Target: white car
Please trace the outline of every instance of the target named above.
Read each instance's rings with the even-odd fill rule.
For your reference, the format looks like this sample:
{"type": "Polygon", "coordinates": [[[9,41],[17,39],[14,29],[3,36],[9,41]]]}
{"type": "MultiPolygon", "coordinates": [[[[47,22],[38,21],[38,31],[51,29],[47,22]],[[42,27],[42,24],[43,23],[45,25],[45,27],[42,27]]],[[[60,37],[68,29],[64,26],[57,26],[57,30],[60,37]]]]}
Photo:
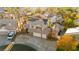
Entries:
{"type": "Polygon", "coordinates": [[[7,39],[10,40],[12,40],[14,38],[15,34],[15,32],[9,32],[8,35],[7,39]]]}

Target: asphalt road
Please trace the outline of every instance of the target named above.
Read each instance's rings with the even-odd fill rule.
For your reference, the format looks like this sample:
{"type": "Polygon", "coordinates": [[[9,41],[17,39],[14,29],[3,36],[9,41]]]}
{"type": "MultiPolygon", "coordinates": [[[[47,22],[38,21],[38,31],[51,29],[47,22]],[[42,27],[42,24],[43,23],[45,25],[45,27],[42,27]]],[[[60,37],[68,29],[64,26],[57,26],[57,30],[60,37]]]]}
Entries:
{"type": "MultiPolygon", "coordinates": [[[[17,35],[15,40],[15,44],[22,44],[27,45],[34,48],[38,51],[55,51],[56,49],[56,41],[52,41],[44,39],[43,39],[36,37],[25,34],[20,34],[22,35],[17,35]]],[[[3,36],[0,35],[0,46],[8,44],[10,41],[9,41],[5,38],[8,36],[3,35],[5,36],[1,35],[3,36]]]]}
{"type": "Polygon", "coordinates": [[[5,35],[0,35],[0,46],[8,44],[10,41],[6,39],[8,37],[5,35]]]}

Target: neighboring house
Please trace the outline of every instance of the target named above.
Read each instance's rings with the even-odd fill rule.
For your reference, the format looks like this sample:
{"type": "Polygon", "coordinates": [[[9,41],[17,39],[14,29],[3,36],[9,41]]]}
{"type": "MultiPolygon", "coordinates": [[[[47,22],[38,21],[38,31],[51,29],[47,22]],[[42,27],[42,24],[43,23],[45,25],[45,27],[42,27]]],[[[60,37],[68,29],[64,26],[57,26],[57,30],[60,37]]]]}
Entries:
{"type": "Polygon", "coordinates": [[[74,27],[76,28],[72,28],[66,29],[68,30],[64,33],[66,34],[79,34],[79,27],[74,27]]]}
{"type": "Polygon", "coordinates": [[[43,20],[37,20],[33,22],[30,21],[29,24],[29,30],[28,31],[34,34],[32,35],[34,36],[41,37],[42,38],[46,38],[50,30],[49,28],[46,28],[48,27],[44,24],[43,20]]]}
{"type": "Polygon", "coordinates": [[[53,23],[57,22],[61,22],[60,23],[64,21],[64,18],[63,20],[62,16],[53,15],[51,18],[51,22],[53,23]]]}
{"type": "Polygon", "coordinates": [[[79,27],[74,27],[76,28],[72,28],[66,29],[68,30],[64,33],[66,34],[75,35],[75,38],[78,39],[79,42],[79,27]]]}
{"type": "Polygon", "coordinates": [[[57,16],[55,15],[51,17],[51,22],[54,23],[57,21],[57,16]]]}
{"type": "Polygon", "coordinates": [[[6,32],[9,31],[7,32],[11,31],[15,31],[17,26],[16,20],[12,19],[0,19],[0,34],[3,29],[5,33],[6,30],[6,32]]]}
{"type": "Polygon", "coordinates": [[[4,8],[2,7],[0,7],[0,12],[4,12],[4,8]]]}
{"type": "Polygon", "coordinates": [[[7,19],[15,19],[15,15],[11,13],[7,12],[4,12],[4,18],[7,19]]]}
{"type": "Polygon", "coordinates": [[[57,22],[61,23],[65,20],[61,17],[63,16],[59,16],[57,19],[57,22]]]}

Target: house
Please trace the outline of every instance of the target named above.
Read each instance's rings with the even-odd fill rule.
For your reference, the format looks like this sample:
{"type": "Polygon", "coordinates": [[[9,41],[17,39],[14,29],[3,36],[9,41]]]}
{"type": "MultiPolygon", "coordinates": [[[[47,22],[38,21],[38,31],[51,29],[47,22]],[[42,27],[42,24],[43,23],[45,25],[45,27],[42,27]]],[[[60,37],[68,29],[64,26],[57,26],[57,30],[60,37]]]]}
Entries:
{"type": "Polygon", "coordinates": [[[34,35],[32,36],[35,36],[43,38],[47,38],[48,32],[49,34],[50,29],[48,28],[47,27],[44,23],[43,20],[37,20],[33,22],[31,20],[29,23],[29,30],[28,31],[34,35]]]}
{"type": "Polygon", "coordinates": [[[15,19],[15,15],[11,13],[7,12],[4,12],[4,18],[7,19],[15,19]]]}
{"type": "Polygon", "coordinates": [[[79,27],[74,27],[76,28],[72,28],[66,29],[68,30],[64,33],[66,34],[79,34],[79,27]]]}
{"type": "Polygon", "coordinates": [[[74,27],[76,28],[72,28],[66,29],[68,30],[64,33],[66,34],[75,35],[75,36],[78,40],[79,42],[79,27],[74,27]]]}

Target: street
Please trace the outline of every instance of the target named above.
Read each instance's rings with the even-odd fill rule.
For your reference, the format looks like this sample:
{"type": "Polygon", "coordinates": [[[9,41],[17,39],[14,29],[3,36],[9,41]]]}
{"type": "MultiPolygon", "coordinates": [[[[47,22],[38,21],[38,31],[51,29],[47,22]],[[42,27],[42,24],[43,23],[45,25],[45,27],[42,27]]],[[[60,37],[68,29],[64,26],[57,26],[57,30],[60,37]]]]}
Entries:
{"type": "MultiPolygon", "coordinates": [[[[27,45],[34,48],[38,51],[55,51],[56,49],[56,41],[50,41],[45,39],[37,38],[39,37],[30,36],[26,34],[20,34],[22,35],[17,35],[16,39],[15,40],[15,44],[22,44],[27,45]]],[[[10,41],[7,41],[6,38],[8,36],[0,36],[0,46],[8,44],[10,41]]],[[[21,47],[21,49],[22,49],[22,48],[21,47]]]]}
{"type": "Polygon", "coordinates": [[[8,44],[10,41],[9,42],[6,38],[8,37],[5,35],[0,35],[0,46],[8,44]]]}

